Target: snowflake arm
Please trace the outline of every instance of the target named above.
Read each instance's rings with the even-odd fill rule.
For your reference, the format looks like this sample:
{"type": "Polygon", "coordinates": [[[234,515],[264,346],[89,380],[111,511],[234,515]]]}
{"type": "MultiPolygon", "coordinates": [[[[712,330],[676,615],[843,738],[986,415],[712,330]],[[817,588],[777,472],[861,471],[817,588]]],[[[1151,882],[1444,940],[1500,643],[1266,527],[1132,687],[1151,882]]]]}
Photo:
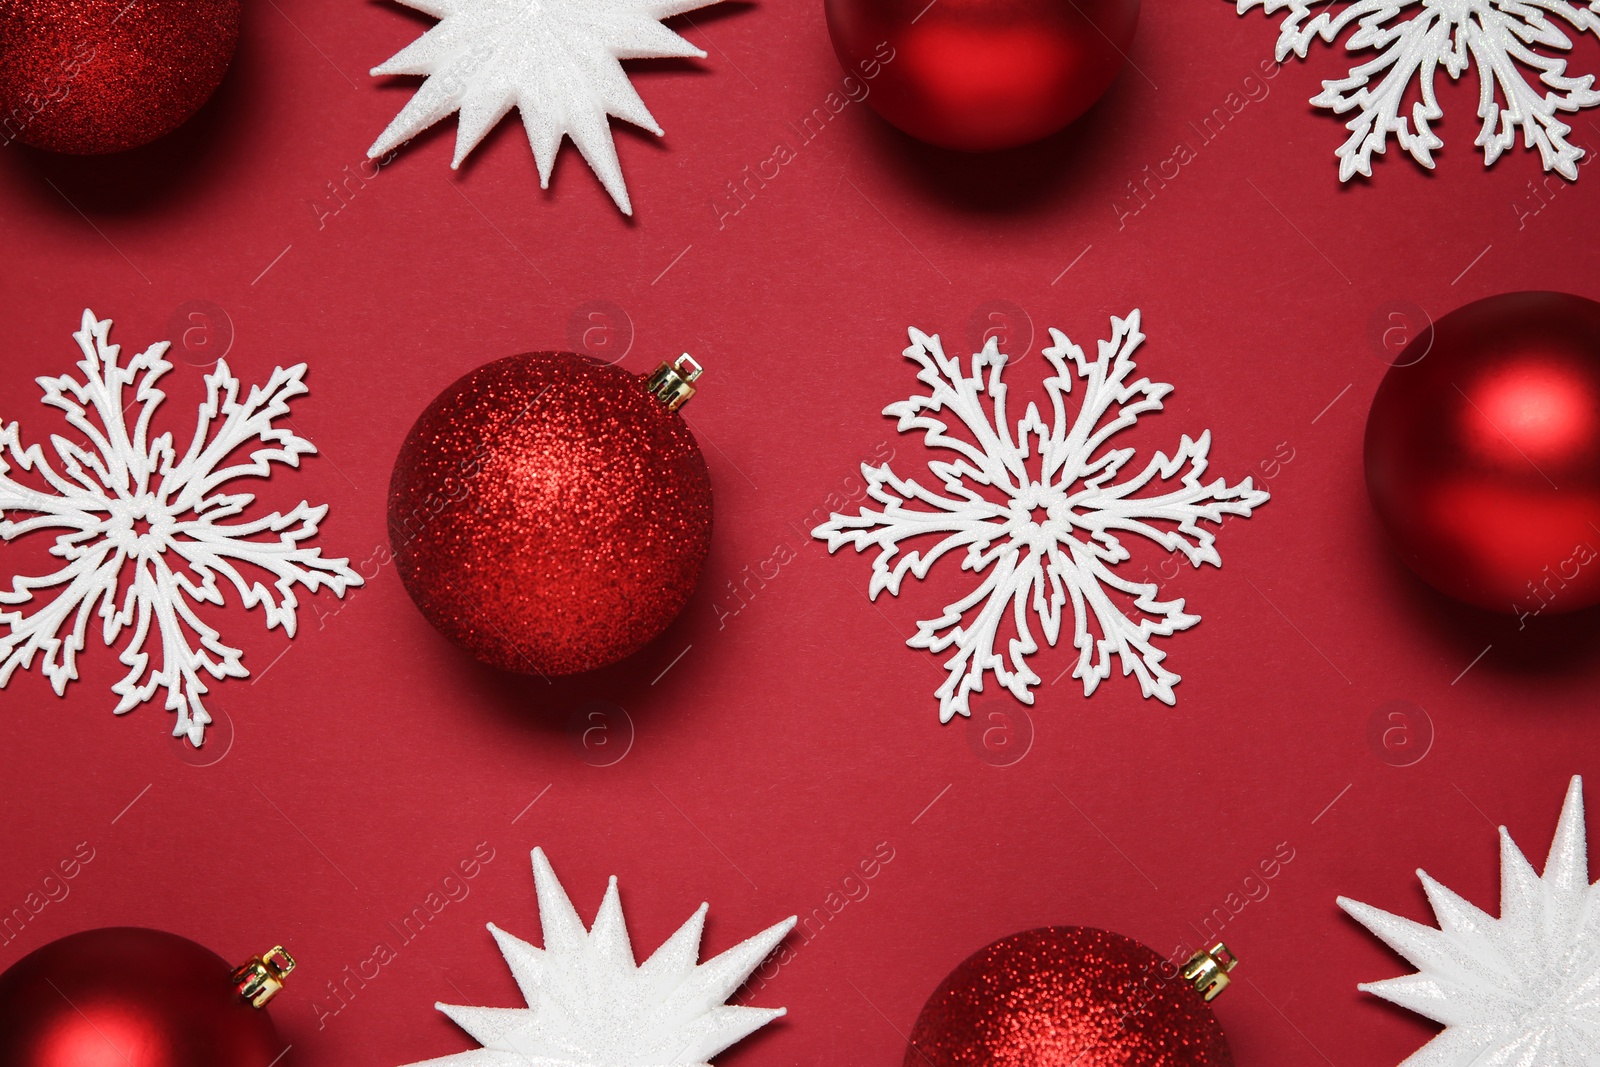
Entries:
{"type": "Polygon", "coordinates": [[[970,699],[991,675],[1020,702],[1031,703],[1039,677],[1028,664],[1042,637],[1052,647],[1060,637],[1063,608],[1070,605],[1078,659],[1073,672],[1090,696],[1119,661],[1124,674],[1137,676],[1143,694],[1172,704],[1178,675],[1161,665],[1166,654],[1152,642],[1198,623],[1181,600],[1162,601],[1157,584],[1135,582],[1114,569],[1131,557],[1123,537],[1138,536],[1197,565],[1222,563],[1209,528],[1229,515],[1246,517],[1269,497],[1250,483],[1203,482],[1211,435],[1184,436],[1173,455],[1157,452],[1137,475],[1117,481],[1137,450],[1109,447],[1113,437],[1160,407],[1171,386],[1137,376],[1132,355],[1144,339],[1138,311],[1117,319],[1092,359],[1057,330],[1044,354],[1056,372],[1044,382],[1051,422],[1031,403],[1013,428],[1006,414],[1005,358],[991,339],[969,365],[945,355],[937,338],[912,329],[905,355],[920,367],[917,379],[927,391],[884,408],[903,432],[920,431],[931,456],[926,466],[944,488],[937,493],[883,465],[862,467],[870,503],[853,515],[835,514],[812,532],[833,552],[848,544],[860,552],[876,549],[868,597],[899,593],[907,574],[923,580],[937,560],[956,553],[962,570],[983,576],[972,591],[948,605],[938,617],[920,622],[909,646],[952,655],[943,664],[948,676],[937,692],[942,722],[970,712],[970,699]],[[1067,404],[1075,384],[1082,386],[1075,412],[1067,404]],[[1000,634],[1008,619],[1015,633],[1002,646],[1000,634]]]}
{"type": "Polygon", "coordinates": [[[186,736],[197,747],[203,743],[204,729],[212,721],[202,699],[209,690],[204,674],[216,679],[248,677],[249,672],[242,664],[242,651],[222,643],[218,631],[204,623],[177,590],[181,580],[158,557],[147,568],[142,567],[129,589],[125,609],[107,624],[108,643],[125,624],[133,628],[128,644],[119,658],[130,671],[111,688],[121,699],[114,713],[123,715],[149,700],[159,691],[165,691],[164,709],[177,713],[173,736],[186,736]],[[157,668],[145,644],[153,631],[161,646],[161,666],[157,668]]]}
{"type": "Polygon", "coordinates": [[[924,489],[914,481],[900,480],[888,466],[870,467],[863,464],[862,473],[868,488],[868,496],[885,506],[880,510],[863,508],[857,516],[838,516],[818,529],[818,535],[827,537],[830,553],[849,543],[859,552],[875,547],[879,549],[868,592],[872,600],[885,590],[896,596],[907,572],[922,580],[940,557],[957,548],[969,549],[967,569],[976,569],[997,532],[991,521],[1003,518],[1005,512],[964,487],[955,485],[950,498],[924,489]],[[900,555],[900,543],[942,533],[944,537],[930,548],[900,555]],[[909,506],[918,502],[929,505],[930,510],[909,506]]]}
{"type": "Polygon", "coordinates": [[[313,593],[325,587],[342,596],[350,586],[362,584],[360,578],[349,568],[347,559],[323,559],[320,549],[303,547],[299,544],[315,535],[328,506],[311,507],[303,501],[286,516],[275,512],[251,523],[223,526],[208,514],[207,521],[177,524],[172,548],[200,575],[200,584],[180,576],[184,591],[197,600],[223,603],[215,583],[218,573],[232,582],[246,609],[265,604],[267,629],[282,627],[287,637],[295,637],[297,600],[293,587],[302,586],[313,593]],[[245,564],[275,576],[272,590],[262,583],[248,581],[236,565],[245,564]],[[260,540],[254,536],[262,531],[277,534],[277,541],[260,540]]]}
{"type": "Polygon", "coordinates": [[[1199,525],[1203,521],[1219,526],[1227,515],[1245,517],[1270,498],[1266,492],[1254,488],[1252,478],[1231,486],[1220,478],[1203,485],[1200,479],[1207,467],[1211,433],[1206,430],[1197,440],[1183,435],[1179,449],[1170,458],[1158,450],[1141,474],[1114,486],[1093,485],[1073,500],[1094,506],[1083,515],[1082,525],[1091,532],[1092,539],[1107,548],[1107,562],[1121,562],[1129,556],[1114,531],[1137,534],[1172,552],[1182,553],[1195,568],[1205,564],[1221,567],[1221,558],[1215,547],[1215,532],[1199,525]],[[1161,495],[1134,495],[1154,480],[1169,481],[1182,471],[1181,486],[1161,495]],[[1173,530],[1152,525],[1157,519],[1175,524],[1173,530]]]}
{"type": "MultiPolygon", "coordinates": [[[[18,425],[13,423],[0,428],[0,516],[18,512],[32,513],[32,518],[20,520],[0,517],[0,539],[10,540],[38,530],[56,527],[87,532],[95,529],[96,523],[91,514],[99,497],[74,478],[63,477],[50,467],[37,444],[25,449],[21,446],[18,425]],[[44,492],[16,482],[9,475],[16,469],[37,472],[54,492],[44,492]]],[[[57,448],[59,454],[63,444],[58,437],[57,448]]]]}
{"type": "Polygon", "coordinates": [[[49,475],[47,466],[41,470],[58,493],[81,500],[80,492],[96,497],[107,488],[134,493],[145,491],[156,463],[171,447],[166,437],[148,443],[149,418],[165,398],[157,383],[172,367],[164,357],[169,344],[161,341],[131,358],[125,366],[120,363],[120,345],[109,343],[110,320],[99,321],[86,309],[79,330],[73,336],[84,358],[77,365],[82,372],[81,380],[70,375],[37,379],[46,405],[61,410],[69,424],[87,439],[87,450],[56,435],[51,440],[68,479],[78,488],[71,491],[49,475]],[[130,435],[125,416],[126,390],[134,386],[132,402],[141,405],[130,435]]]}
{"type": "MultiPolygon", "coordinates": [[[[1355,109],[1357,115],[1346,124],[1351,136],[1335,151],[1340,161],[1340,181],[1345,181],[1357,173],[1371,177],[1371,156],[1385,152],[1390,135],[1423,166],[1433,170],[1432,152],[1444,146],[1430,126],[1444,114],[1437,103],[1434,78],[1441,61],[1455,78],[1466,62],[1453,42],[1451,25],[1426,7],[1423,13],[1391,30],[1379,24],[1376,14],[1364,18],[1350,42],[1350,50],[1369,48],[1378,50],[1378,56],[1355,67],[1347,78],[1325,81],[1323,91],[1310,102],[1341,115],[1355,109]],[[1400,111],[1411,83],[1419,82],[1421,98],[1413,105],[1409,118],[1400,111]],[[1376,87],[1372,79],[1380,75],[1376,87]]],[[[1340,20],[1328,20],[1330,31],[1342,27],[1340,20]]]]}
{"type": "Polygon", "coordinates": [[[1337,8],[1310,0],[1236,0],[1240,15],[1258,6],[1266,16],[1284,12],[1275,54],[1280,63],[1292,53],[1304,59],[1316,38],[1332,44],[1354,25],[1344,49],[1364,57],[1344,78],[1329,80],[1311,103],[1339,114],[1357,112],[1347,125],[1351,135],[1337,151],[1342,182],[1358,173],[1370,177],[1372,156],[1384,152],[1390,136],[1422,166],[1433,168],[1433,152],[1444,146],[1431,127],[1443,114],[1436,97],[1435,82],[1440,67],[1452,79],[1459,79],[1472,64],[1478,66],[1481,129],[1475,143],[1484,151],[1485,167],[1493,164],[1522,135],[1524,145],[1539,150],[1543,167],[1573,181],[1585,152],[1566,138],[1572,130],[1558,115],[1600,105],[1594,75],[1568,76],[1565,56],[1575,42],[1560,28],[1563,23],[1579,33],[1600,33],[1600,7],[1561,0],[1357,0],[1337,8]],[[1420,95],[1407,116],[1401,109],[1413,83],[1420,95]]]}
{"type": "Polygon", "coordinates": [[[384,155],[454,112],[460,115],[452,165],[455,169],[512,108],[520,111],[543,187],[547,188],[561,140],[569,136],[619,208],[631,216],[631,206],[608,123],[612,116],[659,135],[663,133],[626,76],[620,60],[646,58],[705,58],[704,52],[662,24],[660,20],[718,2],[706,0],[400,0],[407,5],[441,20],[422,37],[370,72],[374,75],[421,75],[427,80],[370,148],[369,159],[384,155]]]}
{"type": "Polygon", "coordinates": [[[1122,665],[1123,676],[1135,675],[1145,698],[1155,698],[1172,707],[1176,702],[1173,688],[1182,678],[1162,665],[1167,653],[1155,645],[1151,638],[1168,636],[1197,624],[1201,617],[1184,612],[1185,600],[1160,601],[1158,584],[1132,582],[1117,574],[1090,550],[1073,546],[1073,566],[1060,566],[1060,572],[1070,591],[1075,617],[1074,646],[1080,651],[1072,675],[1083,683],[1085,696],[1091,696],[1102,681],[1110,677],[1114,660],[1122,665]],[[1131,600],[1139,618],[1130,618],[1106,592],[1107,586],[1131,600]],[[1088,624],[1091,612],[1101,636],[1097,639],[1088,624]]]}
{"type": "Polygon", "coordinates": [[[206,511],[210,506],[209,495],[219,487],[242,477],[267,478],[274,462],[298,468],[300,455],[315,454],[315,447],[291,431],[274,425],[289,415],[289,401],[308,392],[304,384],[305,364],[275,369],[266,387],[254,386],[244,404],[238,401],[240,384],[223,360],[219,360],[214,371],[206,376],[207,400],[200,408],[197,429],[181,462],[165,466],[160,493],[171,501],[175,511],[206,511]],[[248,461],[222,466],[233,453],[252,445],[261,445],[249,452],[248,461]]]}
{"type": "Polygon", "coordinates": [[[1019,575],[1015,553],[1003,553],[999,564],[970,594],[946,608],[941,618],[919,622],[917,632],[907,643],[937,653],[953,645],[958,651],[943,664],[949,676],[936,692],[940,702],[940,722],[948,723],[956,714],[970,715],[969,697],[972,692],[982,692],[984,675],[992,672],[1003,687],[1024,703],[1032,704],[1031,687],[1040,680],[1026,664],[1026,656],[1038,648],[1026,626],[1025,610],[1028,574],[1019,575]],[[1018,620],[1018,637],[1011,642],[1009,665],[993,646],[1008,605],[1018,620]],[[979,614],[969,625],[962,625],[966,614],[980,604],[979,614]]]}
{"type": "Polygon", "coordinates": [[[1081,478],[1094,487],[1104,484],[1114,477],[1135,450],[1113,450],[1096,459],[1101,447],[1114,435],[1135,425],[1141,416],[1160,410],[1173,387],[1144,378],[1128,382],[1137,367],[1132,356],[1145,339],[1140,329],[1140,312],[1136,309],[1125,319],[1112,316],[1112,337],[1098,341],[1096,358],[1090,361],[1082,349],[1054,327],[1049,330],[1054,344],[1041,352],[1057,372],[1045,381],[1045,388],[1052,400],[1053,426],[1047,428],[1031,406],[1018,433],[1022,438],[1031,432],[1039,442],[1044,462],[1042,478],[1048,482],[1059,478],[1073,463],[1082,468],[1081,478]],[[1066,403],[1075,376],[1084,382],[1083,397],[1069,432],[1061,434],[1059,428],[1067,424],[1066,403]]]}
{"type": "Polygon", "coordinates": [[[1357,19],[1374,19],[1381,22],[1398,17],[1405,8],[1422,0],[1358,0],[1340,7],[1329,5],[1321,0],[1236,0],[1236,10],[1241,16],[1258,6],[1264,15],[1271,16],[1286,9],[1275,51],[1275,57],[1280,63],[1292,53],[1303,59],[1307,56],[1309,48],[1318,39],[1331,44],[1357,19]]]}
{"type": "Polygon", "coordinates": [[[937,334],[931,337],[913,328],[908,332],[912,343],[902,354],[922,368],[916,377],[928,388],[928,394],[888,405],[882,413],[898,418],[898,431],[921,430],[927,448],[953,451],[962,458],[952,463],[930,465],[947,485],[969,478],[1002,488],[1025,477],[1005,420],[1006,389],[1000,375],[1006,360],[991,337],[982,351],[972,356],[972,374],[964,374],[959,359],[945,356],[937,334]],[[983,398],[987,392],[994,410],[992,417],[985,409],[983,398]],[[970,443],[955,434],[965,430],[976,442],[970,443]],[[954,416],[957,427],[946,420],[945,411],[954,416]]]}
{"type": "Polygon", "coordinates": [[[22,604],[31,601],[35,589],[67,584],[48,604],[29,615],[20,611],[0,612],[0,625],[7,628],[0,640],[0,688],[6,686],[15,670],[30,668],[36,654],[43,653],[42,670],[58,696],[64,695],[68,682],[77,678],[76,654],[83,649],[90,619],[103,599],[101,614],[110,619],[112,586],[125,561],[123,555],[100,541],[75,554],[69,565],[50,575],[37,578],[16,577],[11,592],[0,594],[0,603],[22,604]],[[60,635],[69,618],[73,621],[66,637],[60,635]]]}
{"type": "Polygon", "coordinates": [[[219,576],[232,584],[246,608],[264,606],[268,627],[295,633],[296,586],[342,594],[363,582],[344,559],[327,559],[307,545],[328,509],[303,503],[290,511],[228,524],[254,504],[254,494],[221,490],[246,478],[268,478],[276,465],[296,466],[315,446],[276,424],[288,417],[290,400],[305,393],[303,365],[276,371],[241,401],[241,386],[223,361],[206,379],[207,399],[199,407],[196,432],[179,460],[169,434],[151,437],[152,418],[166,397],[155,383],[171,369],[164,341],[122,363],[120,348],[108,340],[112,323],[86,311],[75,339],[83,355],[80,377],[39,378],[45,405],[59,409],[83,441],[52,437],[59,471],[37,446],[23,447],[16,424],[0,428],[0,539],[55,532],[51,553],[66,564],[44,576],[17,576],[0,597],[0,628],[0,688],[42,654],[43,671],[59,696],[77,676],[76,656],[84,647],[91,618],[100,617],[102,641],[110,648],[127,635],[119,657],[129,672],[112,687],[120,715],[164,692],[164,707],[178,713],[174,733],[200,745],[210,716],[205,709],[206,679],[247,677],[240,650],[225,643],[194,608],[225,603],[219,576]],[[266,572],[272,584],[248,579],[241,566],[266,572]],[[46,489],[19,482],[12,474],[34,474],[46,489]],[[37,594],[53,590],[54,595],[40,604],[37,594]]]}
{"type": "Polygon", "coordinates": [[[1593,90],[1595,76],[1567,77],[1565,59],[1536,52],[1528,46],[1536,44],[1561,51],[1570,51],[1573,43],[1555,23],[1544,18],[1541,8],[1563,18],[1580,31],[1600,32],[1600,16],[1560,0],[1518,2],[1506,0],[1506,12],[1486,12],[1480,23],[1465,23],[1461,31],[1478,67],[1492,76],[1481,76],[1479,116],[1484,122],[1475,143],[1484,150],[1486,166],[1493,163],[1505,150],[1514,146],[1520,128],[1526,147],[1538,147],[1544,169],[1553,170],[1572,181],[1585,151],[1566,139],[1571,129],[1557,114],[1600,105],[1600,93],[1593,90]],[[1523,68],[1538,71],[1540,83],[1555,91],[1543,92],[1528,83],[1523,68]]]}

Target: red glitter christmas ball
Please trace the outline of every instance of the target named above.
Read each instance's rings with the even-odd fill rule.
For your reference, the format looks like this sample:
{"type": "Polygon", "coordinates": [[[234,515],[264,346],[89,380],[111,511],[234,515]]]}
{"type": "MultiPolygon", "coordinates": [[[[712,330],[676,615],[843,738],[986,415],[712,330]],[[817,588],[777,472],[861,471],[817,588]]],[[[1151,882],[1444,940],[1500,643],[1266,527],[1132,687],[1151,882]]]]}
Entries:
{"type": "Polygon", "coordinates": [[[834,48],[851,81],[845,87],[899,129],[930,144],[967,151],[986,151],[1023,145],[1054,133],[1079,117],[1103,95],[1125,63],[1138,20],[1141,0],[873,0],[825,0],[825,13],[834,48]]]}
{"type": "Polygon", "coordinates": [[[1015,934],[990,944],[962,962],[932,994],[914,1025],[903,1067],[1231,1067],[1234,1061],[1223,1031],[1201,993],[1183,978],[1178,967],[1137,941],[1108,931],[1079,927],[1048,927],[1015,934]]]}
{"type": "Polygon", "coordinates": [[[229,964],[210,950],[175,934],[139,928],[112,928],[86,931],[57,940],[29,954],[0,976],[0,1065],[17,1067],[269,1067],[285,1052],[268,1015],[242,999],[229,964]]]}
{"type": "Polygon", "coordinates": [[[240,31],[242,0],[0,0],[0,145],[15,140],[43,149],[70,154],[101,154],[133,148],[165,135],[191,117],[214,93],[231,63],[240,31]]]}
{"type": "Polygon", "coordinates": [[[1521,616],[1572,611],[1600,603],[1600,302],[1549,291],[1490,296],[1449,313],[1411,342],[1385,376],[1371,406],[1365,437],[1365,474],[1372,502],[1401,558],[1430,585],[1461,602],[1521,616]]]}
{"type": "Polygon", "coordinates": [[[675,369],[664,366],[648,379],[571,353],[542,352],[508,357],[475,370],[451,385],[426,409],[408,435],[393,469],[388,508],[390,536],[400,576],[416,605],[439,631],[483,662],[513,672],[559,675],[595,669],[629,656],[657,635],[680,613],[694,588],[710,546],[712,497],[709,473],[698,443],[674,406],[686,398],[698,367],[684,356],[675,369]]]}

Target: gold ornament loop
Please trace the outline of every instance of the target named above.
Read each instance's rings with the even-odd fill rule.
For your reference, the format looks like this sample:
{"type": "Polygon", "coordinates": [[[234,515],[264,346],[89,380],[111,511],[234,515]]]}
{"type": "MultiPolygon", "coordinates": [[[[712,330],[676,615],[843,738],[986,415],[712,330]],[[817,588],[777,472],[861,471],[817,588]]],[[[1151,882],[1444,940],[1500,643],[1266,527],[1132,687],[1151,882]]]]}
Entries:
{"type": "Polygon", "coordinates": [[[252,958],[234,970],[231,978],[241,998],[256,1008],[262,1008],[282,990],[286,977],[296,968],[296,962],[282,946],[278,945],[267,952],[252,958]]]}
{"type": "Polygon", "coordinates": [[[691,384],[703,374],[703,367],[687,352],[671,363],[662,362],[646,381],[646,389],[670,411],[676,411],[691,399],[697,390],[691,384]]]}
{"type": "Polygon", "coordinates": [[[1206,1002],[1210,1002],[1228,986],[1231,980],[1228,975],[1238,963],[1238,959],[1224,943],[1218,942],[1209,949],[1195,952],[1181,970],[1182,977],[1201,993],[1206,1002]]]}

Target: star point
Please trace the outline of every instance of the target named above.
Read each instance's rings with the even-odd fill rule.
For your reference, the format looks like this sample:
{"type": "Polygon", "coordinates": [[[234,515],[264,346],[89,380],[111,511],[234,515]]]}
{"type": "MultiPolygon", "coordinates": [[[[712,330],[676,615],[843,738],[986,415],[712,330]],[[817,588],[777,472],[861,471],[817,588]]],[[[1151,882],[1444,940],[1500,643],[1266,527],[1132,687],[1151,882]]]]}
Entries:
{"type": "Polygon", "coordinates": [[[414,1064],[410,1067],[500,1067],[509,1062],[530,1062],[545,1067],[704,1067],[707,1060],[786,1011],[725,1004],[797,922],[792,916],[703,963],[696,962],[708,906],[704,904],[642,964],[636,964],[621,905],[617,878],[612,875],[593,924],[586,929],[542,849],[535,848],[531,855],[544,947],[534,947],[492,923],[487,924],[527,1004],[527,1008],[498,1008],[435,1004],[481,1045],[480,1049],[414,1064]],[[508,1062],[507,1052],[521,1058],[508,1062]]]}
{"type": "Polygon", "coordinates": [[[402,75],[425,77],[423,84],[367,152],[370,159],[385,154],[455,112],[460,118],[451,166],[455,170],[512,109],[520,111],[542,187],[546,189],[562,139],[569,138],[625,216],[633,212],[609,126],[612,116],[662,137],[664,133],[631,84],[621,64],[623,60],[653,58],[705,58],[706,53],[660,23],[663,19],[716,3],[720,0],[680,0],[660,4],[642,0],[473,0],[472,4],[436,0],[399,0],[441,20],[421,37],[370,71],[373,76],[402,75]]]}
{"type": "Polygon", "coordinates": [[[1419,870],[1418,874],[1439,926],[1427,926],[1342,896],[1337,905],[1419,970],[1411,975],[1359,984],[1358,988],[1440,1023],[1445,1029],[1406,1064],[1535,1063],[1561,1067],[1594,1067],[1600,1060],[1592,1039],[1600,1030],[1600,882],[1590,885],[1580,776],[1571,780],[1543,874],[1536,874],[1505,828],[1501,827],[1502,887],[1500,917],[1493,917],[1419,870]]]}

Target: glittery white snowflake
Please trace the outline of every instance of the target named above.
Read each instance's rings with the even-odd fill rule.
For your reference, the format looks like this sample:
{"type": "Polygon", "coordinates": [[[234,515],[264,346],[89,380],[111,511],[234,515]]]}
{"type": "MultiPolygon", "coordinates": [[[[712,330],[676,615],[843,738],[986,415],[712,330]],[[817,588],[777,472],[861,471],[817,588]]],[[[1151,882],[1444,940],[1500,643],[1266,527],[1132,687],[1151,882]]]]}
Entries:
{"type": "Polygon", "coordinates": [[[936,619],[920,622],[909,646],[939,652],[954,646],[945,683],[937,691],[942,722],[969,713],[968,700],[990,673],[1018,699],[1031,705],[1038,678],[1026,661],[1038,648],[1029,618],[1035,618],[1051,647],[1059,637],[1063,608],[1070,600],[1078,658],[1073,674],[1091,695],[1119,658],[1124,675],[1136,674],[1144,694],[1172,705],[1179,676],[1161,665],[1165,655],[1151,640],[1195,625],[1200,617],[1185,612],[1183,599],[1160,601],[1158,584],[1133,581],[1114,568],[1131,557],[1122,535],[1140,536],[1199,565],[1222,565],[1212,534],[1198,523],[1220,523],[1226,514],[1247,516],[1269,498],[1248,479],[1230,487],[1222,478],[1203,484],[1211,434],[1183,438],[1172,457],[1158,451],[1136,476],[1116,481],[1136,449],[1106,447],[1113,436],[1160,408],[1172,386],[1134,377],[1133,353],[1143,341],[1137,309],[1125,319],[1112,317],[1112,338],[1100,341],[1094,360],[1057,329],[1043,354],[1056,372],[1043,383],[1052,409],[1048,425],[1032,402],[1011,430],[1001,372],[1007,361],[993,338],[972,358],[970,375],[943,351],[938,338],[913,329],[904,355],[922,368],[918,376],[928,393],[887,406],[900,431],[921,430],[927,447],[950,459],[929,459],[927,470],[943,484],[944,494],[897,476],[887,464],[861,467],[870,498],[883,507],[833,517],[812,532],[834,551],[848,543],[860,551],[878,548],[868,595],[897,594],[907,572],[924,579],[935,560],[962,549],[961,569],[987,573],[980,585],[936,619]],[[1004,657],[995,645],[1008,612],[1016,625],[1004,657]],[[1067,410],[1075,376],[1084,388],[1075,414],[1067,410]],[[902,547],[935,537],[932,546],[902,554],[902,547]]]}
{"type": "Polygon", "coordinates": [[[1342,79],[1324,81],[1324,90],[1310,102],[1339,114],[1358,112],[1346,125],[1352,134],[1337,151],[1342,182],[1357,173],[1370,177],[1372,154],[1385,152],[1389,135],[1421,165],[1433,169],[1432,152],[1444,145],[1429,125],[1444,115],[1436,100],[1435,79],[1441,66],[1454,81],[1475,63],[1479,71],[1481,130],[1475,143],[1484,150],[1486,167],[1515,144],[1520,129],[1526,147],[1538,147],[1544,167],[1574,181],[1584,150],[1566,140],[1571,130],[1557,115],[1600,105],[1594,76],[1568,77],[1566,59],[1547,51],[1570,51],[1574,42],[1563,27],[1600,34],[1600,0],[1584,5],[1563,0],[1350,0],[1333,5],[1324,0],[1236,0],[1240,15],[1257,6],[1268,16],[1286,9],[1275,53],[1281,63],[1291,51],[1303,59],[1316,36],[1330,43],[1355,24],[1345,50],[1369,56],[1342,79]],[[1412,83],[1417,83],[1420,96],[1404,111],[1412,83]],[[1537,74],[1540,85],[1529,84],[1529,74],[1537,74]]]}
{"type": "Polygon", "coordinates": [[[529,1007],[497,1008],[436,1005],[484,1047],[424,1062],[429,1067],[684,1067],[701,1064],[786,1011],[725,1004],[796,922],[793,916],[702,964],[696,964],[707,907],[704,903],[644,964],[636,964],[621,908],[616,878],[612,877],[591,930],[586,930],[540,848],[531,853],[545,948],[536,948],[489,923],[489,927],[529,1007]]]}
{"type": "Polygon", "coordinates": [[[108,342],[112,323],[86,310],[77,334],[82,377],[38,378],[46,405],[61,410],[83,443],[53,434],[54,466],[37,444],[23,447],[16,422],[0,427],[0,537],[7,541],[38,531],[58,531],[50,553],[66,562],[50,575],[15,577],[0,601],[0,688],[37,656],[58,696],[77,675],[76,658],[97,615],[104,644],[113,648],[128,630],[120,659],[129,672],[111,688],[121,699],[115,713],[126,713],[164,690],[166,708],[178,714],[174,733],[200,746],[209,717],[202,698],[209,691],[204,678],[247,677],[240,650],[228,646],[195,612],[198,604],[224,604],[221,578],[232,584],[246,608],[264,607],[267,628],[282,627],[290,638],[296,632],[296,585],[314,592],[325,585],[340,595],[363,580],[341,559],[323,559],[319,549],[305,548],[328,509],[301,502],[294,510],[236,522],[256,498],[233,490],[239,478],[267,478],[275,462],[295,467],[315,446],[273,423],[289,414],[289,400],[306,392],[303,364],[275,372],[241,401],[239,382],[220,359],[206,378],[207,392],[192,441],[180,457],[168,432],[151,439],[151,419],[166,396],[156,384],[171,368],[163,341],[121,363],[120,346],[108,342]],[[13,480],[12,473],[30,472],[43,489],[13,480]],[[263,572],[273,584],[247,578],[238,565],[263,572]],[[37,593],[52,589],[56,595],[41,602],[37,593]],[[5,608],[32,604],[32,613],[5,608]]]}
{"type": "Polygon", "coordinates": [[[704,52],[661,24],[660,20],[704,7],[719,0],[398,0],[441,21],[412,44],[370,72],[374,75],[425,75],[427,80],[369,150],[369,159],[383,155],[455,111],[460,114],[453,169],[513,107],[519,108],[536,161],[542,187],[546,188],[562,138],[569,135],[620,209],[631,216],[631,207],[607,118],[612,115],[659,135],[663,133],[628,80],[619,60],[678,57],[704,58],[704,52]]]}
{"type": "Polygon", "coordinates": [[[1600,882],[1589,884],[1581,777],[1572,779],[1541,878],[1501,826],[1501,915],[1497,920],[1418,870],[1440,928],[1435,929],[1343,897],[1337,900],[1342,908],[1420,970],[1413,975],[1361,984],[1360,988],[1442,1024],[1446,1029],[1404,1061],[1403,1067],[1595,1067],[1600,1064],[1600,882]]]}

